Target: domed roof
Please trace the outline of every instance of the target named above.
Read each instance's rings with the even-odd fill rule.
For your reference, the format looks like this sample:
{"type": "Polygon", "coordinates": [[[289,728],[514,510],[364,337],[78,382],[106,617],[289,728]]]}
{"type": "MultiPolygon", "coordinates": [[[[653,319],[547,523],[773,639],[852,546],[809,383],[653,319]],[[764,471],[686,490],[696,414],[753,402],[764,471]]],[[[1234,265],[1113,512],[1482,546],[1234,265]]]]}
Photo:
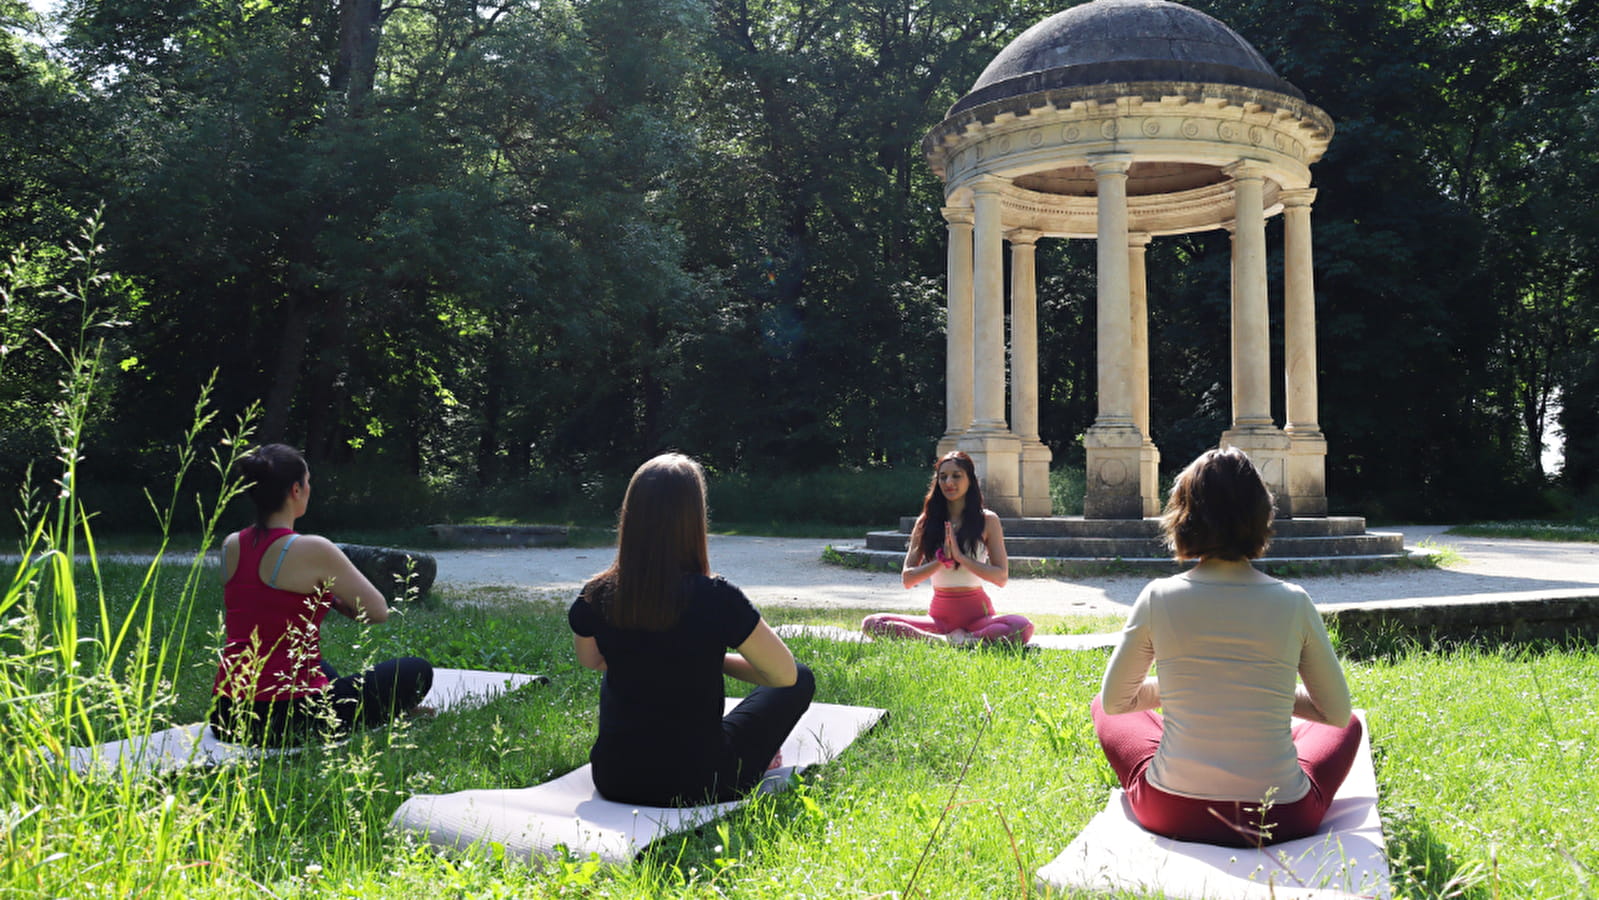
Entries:
{"type": "Polygon", "coordinates": [[[1226,25],[1211,16],[1169,0],[1091,0],[1044,19],[1015,39],[992,60],[968,93],[950,109],[949,116],[978,105],[1058,88],[1129,82],[1215,83],[1268,90],[1303,100],[1303,93],[1276,74],[1259,52],[1226,25]]]}

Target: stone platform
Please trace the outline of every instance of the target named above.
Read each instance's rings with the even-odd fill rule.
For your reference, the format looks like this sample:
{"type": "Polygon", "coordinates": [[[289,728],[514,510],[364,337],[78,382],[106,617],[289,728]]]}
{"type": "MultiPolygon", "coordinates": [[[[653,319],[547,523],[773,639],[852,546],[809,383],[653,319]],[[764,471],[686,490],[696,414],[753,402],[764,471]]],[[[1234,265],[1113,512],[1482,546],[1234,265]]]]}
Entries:
{"type": "MultiPolygon", "coordinates": [[[[1132,573],[1152,576],[1177,572],[1186,567],[1173,560],[1161,541],[1159,519],[1089,519],[1074,517],[1002,517],[1011,575],[1049,574],[1083,572],[1132,573]]],[[[1425,563],[1427,556],[1405,548],[1401,532],[1367,532],[1364,517],[1332,516],[1328,517],[1277,519],[1267,555],[1256,563],[1259,568],[1274,573],[1359,571],[1425,563]]],[[[866,567],[899,570],[916,518],[902,517],[897,530],[868,533],[864,545],[834,548],[845,561],[866,567]]]]}

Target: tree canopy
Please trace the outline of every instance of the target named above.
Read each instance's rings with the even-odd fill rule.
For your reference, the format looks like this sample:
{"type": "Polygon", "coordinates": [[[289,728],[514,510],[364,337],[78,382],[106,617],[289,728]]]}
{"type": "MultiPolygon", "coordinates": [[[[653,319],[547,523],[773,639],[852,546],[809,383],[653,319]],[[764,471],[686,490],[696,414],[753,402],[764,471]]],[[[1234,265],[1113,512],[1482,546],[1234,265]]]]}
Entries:
{"type": "MultiPolygon", "coordinates": [[[[677,447],[724,471],[800,472],[837,466],[922,465],[944,425],[942,186],[921,157],[919,141],[1010,39],[1059,8],[1031,0],[338,0],[67,0],[50,29],[19,0],[0,0],[0,240],[17,250],[0,329],[0,481],[48,453],[32,415],[55,385],[35,335],[76,326],[50,287],[72,264],[59,250],[91,212],[103,208],[107,303],[117,307],[115,404],[99,421],[107,460],[136,472],[183,431],[193,395],[212,373],[225,414],[262,403],[261,437],[303,445],[314,463],[376,466],[486,488],[545,474],[623,473],[653,451],[677,447]]],[[[1371,515],[1458,516],[1522,509],[1549,482],[1538,442],[1553,424],[1564,428],[1567,461],[1558,479],[1577,492],[1599,490],[1599,425],[1596,416],[1599,242],[1599,5],[1591,0],[1209,0],[1192,4],[1231,25],[1336,122],[1337,136],[1314,172],[1322,427],[1329,434],[1332,505],[1371,515]]],[[[1150,250],[1154,436],[1168,465],[1180,466],[1225,427],[1228,260],[1224,233],[1157,240],[1150,250]]],[[[1094,416],[1092,245],[1049,241],[1040,247],[1041,428],[1059,460],[1081,459],[1080,436],[1094,416]]]]}

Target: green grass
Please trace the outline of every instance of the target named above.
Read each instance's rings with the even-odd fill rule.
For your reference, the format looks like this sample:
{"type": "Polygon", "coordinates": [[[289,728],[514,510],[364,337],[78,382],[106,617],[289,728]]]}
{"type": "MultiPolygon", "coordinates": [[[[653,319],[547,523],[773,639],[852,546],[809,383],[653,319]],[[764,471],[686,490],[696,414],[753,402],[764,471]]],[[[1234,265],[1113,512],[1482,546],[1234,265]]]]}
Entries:
{"type": "MultiPolygon", "coordinates": [[[[95,815],[10,823],[2,834],[4,883],[23,894],[166,893],[385,896],[422,889],[440,896],[813,897],[892,895],[904,889],[930,829],[951,798],[956,803],[917,880],[919,897],[1025,896],[1032,871],[1057,854],[1102,804],[1112,777],[1096,746],[1086,710],[1105,662],[1105,653],[966,652],[911,643],[843,644],[795,638],[793,650],[817,672],[821,700],[886,707],[891,718],[791,793],[759,798],[715,827],[658,842],[630,871],[588,865],[576,859],[529,868],[513,861],[437,857],[396,840],[381,825],[410,793],[528,786],[582,765],[593,733],[599,677],[575,665],[564,619],[565,596],[529,601],[442,593],[436,608],[409,606],[386,625],[370,627],[329,619],[325,652],[342,669],[400,653],[424,652],[438,665],[537,672],[552,678],[479,708],[358,736],[346,744],[248,766],[180,774],[150,784],[72,785],[65,779],[8,782],[10,810],[55,809],[62,789],[96,794],[95,815]],[[186,840],[154,870],[140,841],[152,840],[151,817],[166,814],[186,840]],[[958,789],[956,776],[975,739],[975,761],[958,789]],[[92,867],[105,890],[80,890],[92,867]],[[228,836],[210,835],[224,821],[228,836]]],[[[1392,658],[1348,663],[1356,703],[1368,709],[1396,876],[1402,896],[1584,896],[1599,853],[1588,818],[1599,803],[1599,776],[1587,762],[1599,746],[1592,709],[1599,697],[1599,654],[1592,650],[1430,652],[1415,648],[1392,658]]],[[[204,714],[213,668],[219,590],[207,586],[191,622],[158,616],[156,629],[188,628],[190,649],[156,721],[190,721],[204,714]]],[[[868,610],[770,608],[773,623],[854,625],[868,610]]],[[[142,567],[111,563],[101,567],[112,619],[125,605],[116,599],[143,580],[142,567]]],[[[1039,617],[1043,631],[1110,631],[1115,618],[1039,617]]],[[[105,721],[98,738],[117,737],[115,721],[105,721]]],[[[78,623],[88,633],[98,624],[92,614],[78,623]]],[[[180,567],[171,566],[161,581],[176,582],[180,567]]]]}

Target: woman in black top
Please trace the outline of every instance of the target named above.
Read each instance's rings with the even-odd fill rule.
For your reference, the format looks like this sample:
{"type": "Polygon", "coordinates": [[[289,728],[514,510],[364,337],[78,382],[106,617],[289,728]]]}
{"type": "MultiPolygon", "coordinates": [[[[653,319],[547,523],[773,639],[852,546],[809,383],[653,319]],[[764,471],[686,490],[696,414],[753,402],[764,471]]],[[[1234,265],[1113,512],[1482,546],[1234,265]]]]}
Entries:
{"type": "Polygon", "coordinates": [[[590,755],[596,787],[608,800],[659,806],[682,806],[733,799],[750,789],[778,759],[781,744],[811,703],[815,681],[737,587],[709,571],[704,475],[697,463],[681,454],[663,454],[642,465],[631,479],[619,517],[617,559],[586,585],[568,613],[577,657],[584,666],[603,672],[598,736],[590,755]],[[724,718],[724,674],[758,686],[724,718]]]}

